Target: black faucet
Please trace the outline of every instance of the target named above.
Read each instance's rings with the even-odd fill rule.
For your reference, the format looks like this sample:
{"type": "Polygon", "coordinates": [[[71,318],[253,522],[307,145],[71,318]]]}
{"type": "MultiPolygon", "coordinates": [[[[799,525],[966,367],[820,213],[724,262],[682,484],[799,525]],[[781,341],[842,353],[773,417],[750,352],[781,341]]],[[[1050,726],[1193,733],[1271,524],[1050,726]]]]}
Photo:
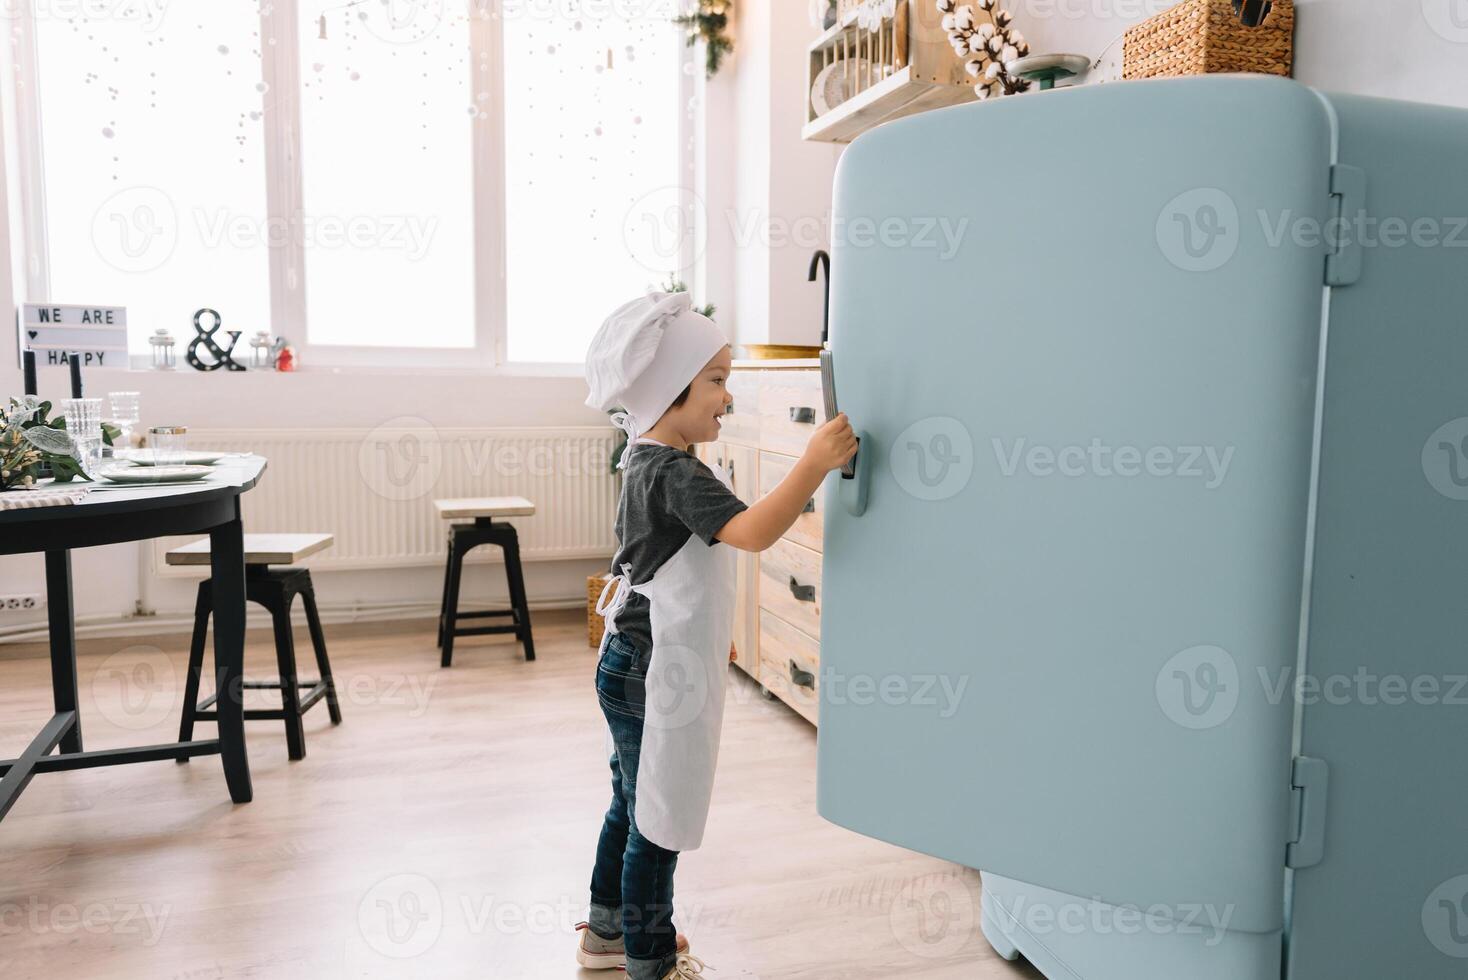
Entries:
{"type": "Polygon", "coordinates": [[[822,347],[827,342],[829,326],[830,289],[830,256],[825,250],[817,250],[812,257],[808,273],[808,281],[812,282],[816,281],[818,270],[824,269],[824,296],[823,323],[821,337],[822,347]]]}

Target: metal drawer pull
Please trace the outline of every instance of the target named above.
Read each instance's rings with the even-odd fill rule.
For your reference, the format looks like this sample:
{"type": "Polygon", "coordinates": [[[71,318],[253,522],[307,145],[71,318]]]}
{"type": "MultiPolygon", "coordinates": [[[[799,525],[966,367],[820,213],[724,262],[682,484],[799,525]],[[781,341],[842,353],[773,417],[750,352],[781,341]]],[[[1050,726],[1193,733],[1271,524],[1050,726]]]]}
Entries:
{"type": "Polygon", "coordinates": [[[798,686],[814,690],[816,679],[814,673],[805,670],[799,667],[793,659],[789,661],[790,678],[792,683],[798,686]]]}
{"type": "Polygon", "coordinates": [[[800,407],[792,406],[790,409],[790,421],[803,424],[814,424],[816,419],[816,413],[814,408],[810,407],[800,407]]]}
{"type": "Polygon", "coordinates": [[[813,513],[816,509],[816,505],[813,496],[802,509],[801,513],[813,513]]]}
{"type": "Polygon", "coordinates": [[[789,587],[792,594],[797,601],[808,602],[814,602],[816,597],[816,588],[812,585],[802,585],[791,575],[789,582],[789,587]]]}

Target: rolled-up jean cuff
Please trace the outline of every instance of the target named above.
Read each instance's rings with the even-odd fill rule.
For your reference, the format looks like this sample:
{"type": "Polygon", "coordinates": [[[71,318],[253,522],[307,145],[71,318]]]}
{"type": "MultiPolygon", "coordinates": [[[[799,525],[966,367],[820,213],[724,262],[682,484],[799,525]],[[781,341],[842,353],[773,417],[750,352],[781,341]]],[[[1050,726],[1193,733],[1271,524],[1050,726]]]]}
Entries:
{"type": "Polygon", "coordinates": [[[589,906],[588,925],[592,931],[603,937],[620,937],[623,932],[623,912],[621,906],[611,907],[597,904],[593,902],[589,906]]]}
{"type": "Polygon", "coordinates": [[[626,977],[630,980],[662,980],[676,965],[677,958],[675,954],[663,958],[650,960],[635,959],[629,956],[626,960],[626,977]]]}

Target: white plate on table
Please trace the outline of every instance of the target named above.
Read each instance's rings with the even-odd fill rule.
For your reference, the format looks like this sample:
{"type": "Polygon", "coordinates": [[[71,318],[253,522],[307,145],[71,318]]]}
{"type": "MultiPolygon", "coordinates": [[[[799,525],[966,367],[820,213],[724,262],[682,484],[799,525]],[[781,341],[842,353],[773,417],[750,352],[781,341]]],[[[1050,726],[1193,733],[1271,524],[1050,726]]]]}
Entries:
{"type": "Polygon", "coordinates": [[[147,466],[116,465],[99,467],[94,475],[105,481],[122,484],[147,485],[162,483],[180,483],[195,482],[209,476],[213,471],[211,467],[202,465],[160,466],[147,466]]]}
{"type": "MultiPolygon", "coordinates": [[[[219,451],[185,451],[182,455],[184,465],[209,466],[228,456],[236,454],[219,451]]],[[[147,449],[132,449],[122,456],[115,456],[114,458],[124,459],[139,466],[156,466],[151,451],[147,449]]]]}

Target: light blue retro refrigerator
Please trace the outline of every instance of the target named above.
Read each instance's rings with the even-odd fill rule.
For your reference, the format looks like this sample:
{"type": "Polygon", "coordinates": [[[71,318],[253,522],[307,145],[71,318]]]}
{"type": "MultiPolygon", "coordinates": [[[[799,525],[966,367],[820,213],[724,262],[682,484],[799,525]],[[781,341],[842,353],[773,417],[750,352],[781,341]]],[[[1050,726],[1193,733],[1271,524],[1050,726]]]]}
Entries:
{"type": "Polygon", "coordinates": [[[821,815],[854,831],[983,870],[982,932],[1003,956],[1023,955],[1048,977],[1093,980],[1324,980],[1468,976],[1468,252],[1468,112],[1321,93],[1282,78],[1217,77],[1090,86],[1008,98],[907,117],[860,137],[841,158],[835,189],[830,369],[834,393],[862,436],[854,472],[827,482],[818,785],[821,815]]]}

